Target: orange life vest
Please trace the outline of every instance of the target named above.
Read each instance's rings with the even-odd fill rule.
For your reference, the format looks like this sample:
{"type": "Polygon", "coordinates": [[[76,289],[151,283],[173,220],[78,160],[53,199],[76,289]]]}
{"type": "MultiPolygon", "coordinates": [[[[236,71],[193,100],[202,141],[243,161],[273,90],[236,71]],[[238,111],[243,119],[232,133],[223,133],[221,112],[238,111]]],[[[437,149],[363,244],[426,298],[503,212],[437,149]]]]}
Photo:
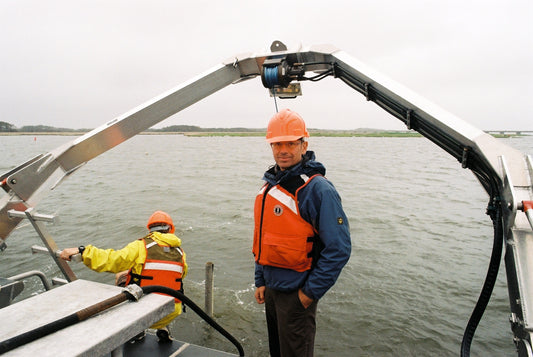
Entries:
{"type": "MultiPolygon", "coordinates": [[[[128,279],[127,284],[134,283],[140,286],[161,285],[176,290],[183,291],[182,279],[184,271],[183,252],[180,247],[159,246],[149,235],[142,240],[144,240],[147,257],[140,274],[135,274],[130,271],[128,274],[128,279]]],[[[175,299],[176,304],[182,301],[175,299]]]]}
{"type": "Polygon", "coordinates": [[[312,267],[312,258],[313,242],[317,234],[313,226],[300,216],[297,198],[298,191],[307,185],[315,175],[310,178],[305,175],[304,182],[293,194],[278,185],[274,186],[264,185],[256,197],[254,209],[255,221],[253,251],[255,260],[258,264],[290,269],[300,272],[308,270],[312,267]]]}

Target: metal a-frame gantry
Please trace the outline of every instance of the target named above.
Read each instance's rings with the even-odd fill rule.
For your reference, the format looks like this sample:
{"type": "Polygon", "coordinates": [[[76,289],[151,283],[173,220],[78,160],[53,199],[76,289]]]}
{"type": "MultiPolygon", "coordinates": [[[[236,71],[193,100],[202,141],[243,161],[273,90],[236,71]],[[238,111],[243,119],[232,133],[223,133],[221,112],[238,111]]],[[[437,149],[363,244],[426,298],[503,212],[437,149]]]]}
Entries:
{"type": "MultiPolygon", "coordinates": [[[[321,45],[289,50],[280,41],[275,41],[269,51],[259,54],[250,53],[236,56],[91,131],[48,153],[37,156],[1,176],[0,185],[6,193],[0,200],[0,249],[6,249],[5,241],[22,219],[28,218],[39,233],[44,231],[34,210],[44,195],[90,160],[193,104],[227,86],[261,76],[262,84],[279,95],[292,96],[299,81],[317,81],[329,75],[339,79],[404,123],[408,129],[415,130],[456,158],[463,167],[471,170],[489,195],[488,211],[492,219],[495,233],[493,254],[484,288],[467,327],[463,341],[462,354],[469,354],[469,332],[472,336],[491,294],[504,244],[506,269],[511,312],[510,319],[515,342],[519,356],[533,356],[531,345],[533,324],[533,220],[532,201],[533,161],[530,157],[506,145],[399,84],[382,75],[346,53],[330,45],[321,45]]],[[[48,243],[46,248],[68,280],[75,279],[68,267],[55,257],[56,246],[49,236],[42,240],[48,243]]]]}

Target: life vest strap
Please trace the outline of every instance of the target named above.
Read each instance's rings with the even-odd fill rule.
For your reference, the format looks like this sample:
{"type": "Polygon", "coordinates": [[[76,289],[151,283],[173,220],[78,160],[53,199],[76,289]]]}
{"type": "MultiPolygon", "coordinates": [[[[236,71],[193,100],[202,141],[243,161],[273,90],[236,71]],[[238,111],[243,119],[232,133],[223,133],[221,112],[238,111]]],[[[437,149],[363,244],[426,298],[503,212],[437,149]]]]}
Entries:
{"type": "MultiPolygon", "coordinates": [[[[142,275],[131,273],[131,279],[133,283],[140,285],[140,281],[143,279],[147,280],[151,280],[155,279],[151,276],[142,275]]],[[[181,288],[178,290],[182,292],[183,292],[183,279],[181,278],[177,278],[176,277],[175,282],[181,283],[181,288]]]]}
{"type": "Polygon", "coordinates": [[[139,281],[143,279],[152,280],[153,280],[153,277],[151,276],[142,275],[133,273],[134,272],[130,272],[130,273],[132,280],[137,280],[139,281]]]}

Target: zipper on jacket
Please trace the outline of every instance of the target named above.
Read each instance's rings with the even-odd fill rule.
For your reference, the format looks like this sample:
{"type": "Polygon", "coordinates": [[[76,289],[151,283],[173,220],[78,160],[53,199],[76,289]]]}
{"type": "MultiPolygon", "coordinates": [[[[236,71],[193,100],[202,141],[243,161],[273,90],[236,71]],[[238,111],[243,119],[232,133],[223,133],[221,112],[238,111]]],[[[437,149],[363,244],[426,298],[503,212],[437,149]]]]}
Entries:
{"type": "Polygon", "coordinates": [[[267,195],[269,191],[273,186],[269,183],[268,183],[263,195],[261,207],[260,223],[259,228],[259,234],[258,238],[259,242],[258,253],[257,258],[257,262],[259,262],[262,248],[262,230],[264,214],[264,208],[267,195]]]}

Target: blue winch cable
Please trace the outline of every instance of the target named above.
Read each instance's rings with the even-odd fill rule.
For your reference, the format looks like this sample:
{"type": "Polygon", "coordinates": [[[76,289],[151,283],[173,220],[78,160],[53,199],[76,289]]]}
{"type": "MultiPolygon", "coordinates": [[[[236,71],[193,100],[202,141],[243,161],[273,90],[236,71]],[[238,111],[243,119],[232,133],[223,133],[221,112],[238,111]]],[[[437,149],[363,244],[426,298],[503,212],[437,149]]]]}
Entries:
{"type": "Polygon", "coordinates": [[[277,113],[279,112],[277,103],[276,99],[276,95],[275,90],[274,88],[270,89],[272,90],[272,95],[274,99],[275,106],[276,112],[277,113]]]}
{"type": "Polygon", "coordinates": [[[278,67],[265,67],[264,70],[263,77],[267,88],[272,88],[277,85],[279,84],[278,79],[278,67]]]}
{"type": "Polygon", "coordinates": [[[264,67],[263,75],[264,81],[265,86],[271,90],[272,96],[273,96],[275,105],[276,113],[279,112],[276,99],[275,86],[279,85],[278,78],[278,67],[264,67]]]}

